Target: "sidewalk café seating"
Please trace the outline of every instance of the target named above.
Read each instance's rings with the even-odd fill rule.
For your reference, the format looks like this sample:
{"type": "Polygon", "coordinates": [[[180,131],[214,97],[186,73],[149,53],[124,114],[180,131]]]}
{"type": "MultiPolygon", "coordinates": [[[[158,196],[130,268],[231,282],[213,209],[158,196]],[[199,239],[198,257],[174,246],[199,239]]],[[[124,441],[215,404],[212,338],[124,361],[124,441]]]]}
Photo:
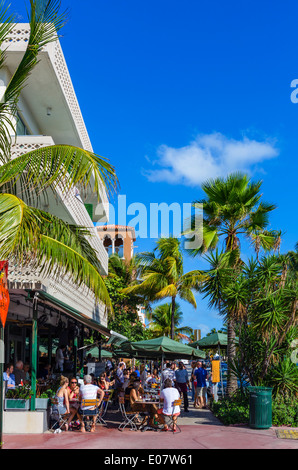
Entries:
{"type": "Polygon", "coordinates": [[[97,399],[83,399],[81,402],[81,406],[79,410],[79,412],[82,417],[83,422],[85,426],[86,431],[90,431],[93,421],[93,419],[89,419],[95,417],[96,415],[96,423],[99,412],[99,400],[97,399]],[[94,409],[83,409],[86,407],[91,407],[94,409]]]}
{"type": "Polygon", "coordinates": [[[53,423],[50,428],[50,431],[54,431],[59,432],[59,429],[61,432],[61,428],[66,424],[69,417],[69,414],[61,414],[58,407],[59,402],[57,398],[51,398],[51,405],[52,405],[50,418],[53,423]],[[56,404],[58,408],[53,409],[53,408],[56,404]]]}
{"type": "Polygon", "coordinates": [[[125,406],[125,398],[120,396],[119,397],[119,409],[120,409],[123,420],[123,422],[119,424],[118,430],[123,431],[127,425],[128,426],[129,426],[131,430],[137,431],[138,427],[136,421],[138,414],[138,412],[128,411],[126,411],[125,406]]]}

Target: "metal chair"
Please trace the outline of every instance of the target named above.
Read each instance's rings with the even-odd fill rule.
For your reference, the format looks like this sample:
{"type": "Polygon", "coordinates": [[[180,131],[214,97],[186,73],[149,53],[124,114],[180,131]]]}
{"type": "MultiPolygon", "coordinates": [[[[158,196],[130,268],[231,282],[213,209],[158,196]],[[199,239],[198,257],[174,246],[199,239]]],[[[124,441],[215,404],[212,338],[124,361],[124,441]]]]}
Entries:
{"type": "Polygon", "coordinates": [[[121,432],[122,431],[124,430],[126,426],[130,426],[131,431],[132,430],[137,431],[138,429],[137,425],[135,421],[139,413],[137,412],[130,411],[126,411],[125,404],[125,398],[120,396],[119,397],[119,408],[122,415],[123,421],[119,426],[118,428],[121,432]]]}
{"type": "Polygon", "coordinates": [[[91,420],[85,418],[88,418],[96,416],[95,424],[97,421],[97,419],[99,411],[99,406],[100,400],[96,399],[84,399],[81,401],[81,405],[78,413],[82,416],[82,420],[85,427],[86,431],[90,431],[93,423],[93,419],[91,420]],[[92,407],[92,409],[87,409],[85,408],[90,408],[88,407],[92,407]]]}
{"type": "Polygon", "coordinates": [[[113,394],[113,391],[109,392],[110,391],[105,391],[105,394],[100,406],[99,411],[96,422],[99,424],[106,425],[107,425],[106,421],[103,419],[106,413],[108,408],[108,404],[111,402],[113,394]]]}
{"type": "Polygon", "coordinates": [[[51,412],[51,418],[54,422],[50,428],[50,431],[55,431],[60,430],[61,432],[61,428],[67,423],[69,416],[69,414],[61,414],[58,407],[59,403],[59,402],[58,398],[51,398],[51,403],[52,407],[51,412]],[[55,405],[57,407],[54,409],[55,405]]]}
{"type": "Polygon", "coordinates": [[[172,428],[173,433],[176,432],[181,433],[181,429],[178,425],[177,423],[178,419],[178,416],[175,417],[174,414],[174,410],[176,406],[177,406],[181,407],[182,401],[182,399],[177,399],[179,400],[175,400],[172,404],[172,415],[169,416],[169,423],[168,423],[172,428]],[[176,431],[174,431],[174,424],[176,428],[176,431]]]}
{"type": "MultiPolygon", "coordinates": [[[[181,429],[178,425],[177,423],[178,419],[178,416],[174,416],[174,410],[176,406],[179,406],[180,407],[182,403],[182,399],[176,399],[172,404],[172,414],[170,415],[163,415],[165,422],[166,425],[172,428],[172,432],[175,433],[175,432],[181,433],[181,429]],[[174,429],[174,424],[176,428],[176,431],[174,429]]],[[[162,429],[159,430],[162,431],[162,429]]],[[[161,408],[161,403],[160,406],[161,408]]]]}

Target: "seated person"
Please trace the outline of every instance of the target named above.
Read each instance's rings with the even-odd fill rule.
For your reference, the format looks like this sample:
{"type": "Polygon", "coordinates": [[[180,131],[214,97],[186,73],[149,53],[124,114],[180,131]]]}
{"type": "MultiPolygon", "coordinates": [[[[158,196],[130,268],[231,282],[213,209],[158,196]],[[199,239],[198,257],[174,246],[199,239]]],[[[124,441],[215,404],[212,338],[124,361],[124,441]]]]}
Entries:
{"type": "Polygon", "coordinates": [[[68,431],[70,423],[74,416],[76,412],[76,410],[72,409],[70,409],[69,402],[68,388],[69,384],[69,380],[67,377],[61,376],[60,381],[60,386],[57,390],[55,395],[55,399],[57,399],[57,404],[53,404],[53,411],[57,410],[58,411],[60,415],[69,415],[67,422],[65,425],[65,430],[68,431]]]}
{"type": "MultiPolygon", "coordinates": [[[[38,378],[41,379],[46,380],[50,378],[51,378],[51,367],[52,367],[50,363],[49,363],[45,365],[44,366],[40,371],[38,375],[38,378]]],[[[25,368],[24,369],[25,371],[25,368]]]]}
{"type": "MultiPolygon", "coordinates": [[[[80,387],[80,391],[79,394],[81,403],[82,400],[93,400],[99,398],[98,408],[99,407],[104,397],[104,391],[97,386],[92,383],[92,379],[91,375],[84,375],[84,385],[80,387]]],[[[86,432],[84,423],[82,415],[84,411],[88,410],[88,414],[89,416],[93,415],[93,422],[91,432],[95,432],[95,426],[96,420],[97,410],[95,406],[89,406],[83,407],[81,404],[78,413],[79,419],[81,423],[81,432],[86,432]]]]}
{"type": "Polygon", "coordinates": [[[173,431],[176,432],[176,424],[177,418],[180,414],[180,406],[175,406],[173,410],[173,402],[180,399],[180,394],[177,388],[172,387],[172,382],[170,378],[165,380],[163,389],[160,393],[160,400],[163,401],[163,407],[159,413],[159,420],[164,426],[162,430],[167,431],[169,426],[165,422],[165,416],[173,416],[173,431]]]}
{"type": "Polygon", "coordinates": [[[24,370],[27,383],[30,383],[31,379],[30,370],[30,366],[29,364],[25,364],[24,366],[24,370]]]}
{"type": "Polygon", "coordinates": [[[15,377],[13,373],[14,367],[12,363],[10,363],[6,365],[6,370],[3,374],[3,381],[5,381],[7,389],[7,390],[11,389],[15,389],[15,377]]]}
{"type": "Polygon", "coordinates": [[[140,390],[141,386],[139,378],[132,383],[132,385],[129,396],[130,407],[132,408],[132,407],[135,402],[136,401],[141,399],[141,395],[140,390]]]}
{"type": "Polygon", "coordinates": [[[18,361],[16,364],[14,375],[15,377],[15,384],[17,385],[21,385],[23,382],[23,384],[28,383],[26,379],[26,374],[23,368],[24,366],[23,362],[22,361],[18,361]]]}
{"type": "Polygon", "coordinates": [[[103,373],[99,376],[98,383],[98,387],[104,391],[107,390],[109,390],[109,384],[106,380],[106,375],[107,374],[103,373]]]}
{"type": "MultiPolygon", "coordinates": [[[[76,378],[77,377],[73,377],[70,381],[68,388],[67,387],[69,402],[70,412],[72,416],[72,420],[78,419],[78,417],[76,417],[78,408],[79,408],[79,393],[80,387],[76,378]]],[[[75,424],[80,424],[79,421],[75,424]]]]}

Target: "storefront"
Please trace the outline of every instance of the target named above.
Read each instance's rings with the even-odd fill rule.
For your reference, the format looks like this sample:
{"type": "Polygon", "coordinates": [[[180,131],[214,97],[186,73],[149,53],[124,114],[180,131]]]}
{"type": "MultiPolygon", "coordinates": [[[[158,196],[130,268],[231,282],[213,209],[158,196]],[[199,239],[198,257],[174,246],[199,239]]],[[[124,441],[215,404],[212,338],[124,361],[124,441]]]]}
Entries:
{"type": "Polygon", "coordinates": [[[29,365],[33,394],[30,407],[31,411],[35,411],[36,384],[40,371],[48,364],[52,364],[52,370],[55,370],[55,356],[57,347],[63,344],[67,346],[67,352],[64,365],[63,374],[69,376],[75,375],[83,369],[84,339],[92,335],[99,345],[99,359],[102,340],[111,336],[109,329],[52,296],[41,290],[10,290],[10,304],[4,332],[4,342],[5,346],[4,355],[6,364],[11,363],[15,366],[18,361],[29,365]]]}

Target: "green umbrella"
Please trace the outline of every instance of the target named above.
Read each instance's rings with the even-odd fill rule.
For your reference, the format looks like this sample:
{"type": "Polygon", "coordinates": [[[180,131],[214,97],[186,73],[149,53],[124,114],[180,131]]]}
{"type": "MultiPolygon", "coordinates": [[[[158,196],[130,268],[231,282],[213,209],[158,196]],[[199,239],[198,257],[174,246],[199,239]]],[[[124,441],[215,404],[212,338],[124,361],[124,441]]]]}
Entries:
{"type": "Polygon", "coordinates": [[[199,350],[173,340],[165,336],[162,336],[154,339],[135,342],[126,342],[121,344],[121,350],[124,352],[128,352],[134,357],[153,358],[160,357],[171,360],[178,359],[188,359],[205,358],[206,356],[205,352],[199,350]]]}
{"type": "MultiPolygon", "coordinates": [[[[222,346],[226,347],[228,343],[227,336],[227,334],[221,333],[214,333],[201,339],[195,342],[189,344],[189,346],[194,347],[192,348],[198,347],[202,348],[215,347],[222,347],[222,346]]],[[[238,344],[238,338],[235,338],[235,343],[238,344]]]]}
{"type": "MultiPolygon", "coordinates": [[[[113,356],[112,352],[102,349],[101,350],[101,358],[103,359],[112,358],[113,356]]],[[[87,352],[93,356],[97,357],[99,352],[98,347],[94,347],[94,348],[88,350],[87,352]]]]}

